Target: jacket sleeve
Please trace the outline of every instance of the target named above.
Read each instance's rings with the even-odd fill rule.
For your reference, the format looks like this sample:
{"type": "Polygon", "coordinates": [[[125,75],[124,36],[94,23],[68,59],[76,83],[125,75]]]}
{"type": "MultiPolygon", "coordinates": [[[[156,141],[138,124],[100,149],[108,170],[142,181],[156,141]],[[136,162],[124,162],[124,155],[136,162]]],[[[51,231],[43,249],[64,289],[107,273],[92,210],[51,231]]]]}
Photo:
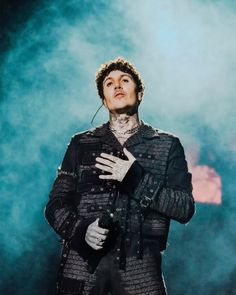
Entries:
{"type": "Polygon", "coordinates": [[[193,215],[195,211],[195,205],[192,192],[191,174],[188,172],[187,163],[185,159],[184,150],[178,138],[174,138],[169,152],[165,182],[161,182],[157,180],[155,175],[149,172],[146,172],[137,161],[134,162],[124,179],[125,186],[129,189],[129,193],[133,193],[135,199],[140,200],[146,198],[152,201],[150,207],[162,214],[181,223],[187,223],[193,215]]]}
{"type": "Polygon", "coordinates": [[[78,152],[76,146],[75,137],[73,137],[67,149],[61,166],[58,170],[58,174],[55,180],[51,191],[49,195],[49,200],[45,208],[45,217],[48,222],[60,237],[71,244],[73,248],[79,252],[82,256],[86,255],[87,248],[90,247],[85,241],[85,236],[88,225],[92,223],[95,219],[95,218],[82,219],[78,217],[75,200],[79,197],[76,193],[76,186],[77,182],[76,167],[78,152]]]}

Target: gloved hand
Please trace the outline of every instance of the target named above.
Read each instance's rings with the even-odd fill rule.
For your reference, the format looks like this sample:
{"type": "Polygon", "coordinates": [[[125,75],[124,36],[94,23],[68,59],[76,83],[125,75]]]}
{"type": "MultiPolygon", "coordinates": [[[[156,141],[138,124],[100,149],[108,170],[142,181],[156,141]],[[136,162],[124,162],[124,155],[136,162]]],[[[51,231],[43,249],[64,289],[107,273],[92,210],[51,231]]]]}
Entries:
{"type": "Polygon", "coordinates": [[[136,160],[134,156],[125,148],[124,147],[123,151],[126,156],[127,156],[128,160],[124,160],[116,156],[105,153],[101,153],[100,157],[96,157],[96,162],[98,162],[94,165],[99,169],[108,172],[112,174],[104,175],[105,174],[99,175],[100,180],[101,179],[109,179],[116,180],[120,182],[122,182],[122,181],[130,168],[135,160],[136,160]]]}
{"type": "Polygon", "coordinates": [[[91,247],[95,250],[101,250],[109,232],[109,230],[98,226],[99,219],[97,218],[95,221],[88,226],[85,237],[85,240],[90,247],[91,247]]]}

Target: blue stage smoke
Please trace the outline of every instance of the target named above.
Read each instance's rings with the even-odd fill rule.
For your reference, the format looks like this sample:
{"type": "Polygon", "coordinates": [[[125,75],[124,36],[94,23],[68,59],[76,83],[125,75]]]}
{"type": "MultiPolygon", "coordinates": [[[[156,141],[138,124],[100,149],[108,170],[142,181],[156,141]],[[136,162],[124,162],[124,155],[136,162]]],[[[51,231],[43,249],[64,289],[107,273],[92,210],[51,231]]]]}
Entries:
{"type": "MultiPolygon", "coordinates": [[[[170,245],[164,257],[164,269],[170,294],[232,294],[235,287],[233,280],[236,273],[234,258],[236,238],[234,232],[236,224],[233,214],[236,206],[233,176],[236,171],[236,145],[235,120],[236,98],[235,90],[236,76],[236,7],[234,1],[203,1],[193,0],[173,1],[88,1],[63,1],[49,0],[38,2],[30,11],[25,5],[25,10],[21,10],[21,17],[25,16],[25,21],[20,23],[15,34],[7,31],[10,42],[7,49],[1,55],[2,96],[0,101],[1,133],[1,172],[0,257],[3,271],[0,280],[0,294],[52,294],[54,286],[60,251],[58,239],[44,219],[43,212],[56,171],[61,162],[66,146],[72,134],[90,128],[90,120],[100,104],[94,81],[96,69],[104,62],[117,56],[124,56],[136,65],[145,81],[145,96],[140,109],[140,117],[154,126],[179,134],[186,148],[187,154],[191,157],[192,141],[199,144],[199,164],[211,165],[222,178],[223,202],[221,206],[198,204],[196,215],[187,227],[173,222],[169,241],[170,245]]],[[[96,125],[108,120],[108,115],[103,108],[95,120],[96,125]]],[[[17,21],[17,10],[12,9],[12,22],[17,21]]]]}

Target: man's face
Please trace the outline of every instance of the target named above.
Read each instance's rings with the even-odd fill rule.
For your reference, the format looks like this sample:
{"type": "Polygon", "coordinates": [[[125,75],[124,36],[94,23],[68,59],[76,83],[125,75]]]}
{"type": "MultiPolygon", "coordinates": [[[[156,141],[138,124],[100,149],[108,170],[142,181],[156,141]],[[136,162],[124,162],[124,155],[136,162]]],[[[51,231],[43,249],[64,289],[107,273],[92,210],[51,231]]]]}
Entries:
{"type": "Polygon", "coordinates": [[[138,105],[138,101],[136,91],[136,85],[131,75],[127,73],[117,70],[115,70],[110,72],[108,76],[106,76],[103,82],[104,104],[108,109],[112,113],[123,113],[129,111],[135,110],[138,105]]]}

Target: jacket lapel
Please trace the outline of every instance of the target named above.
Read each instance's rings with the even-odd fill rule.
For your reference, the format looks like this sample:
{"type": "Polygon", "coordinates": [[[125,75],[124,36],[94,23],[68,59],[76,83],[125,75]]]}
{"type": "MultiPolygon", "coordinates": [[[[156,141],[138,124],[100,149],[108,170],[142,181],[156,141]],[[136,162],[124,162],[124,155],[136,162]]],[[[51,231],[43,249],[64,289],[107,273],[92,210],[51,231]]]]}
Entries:
{"type": "Polygon", "coordinates": [[[128,140],[124,143],[124,147],[128,148],[128,147],[142,143],[143,143],[147,140],[145,139],[150,139],[155,137],[159,137],[158,130],[149,125],[143,121],[141,119],[141,125],[137,132],[127,139],[128,140]]]}
{"type": "Polygon", "coordinates": [[[109,127],[109,122],[107,122],[102,125],[95,128],[89,131],[90,132],[88,133],[94,137],[98,137],[102,143],[105,143],[119,150],[122,150],[122,147],[120,143],[111,131],[109,127]]]}
{"type": "Polygon", "coordinates": [[[143,121],[141,119],[141,125],[137,132],[131,136],[127,139],[123,146],[120,143],[115,136],[111,131],[109,128],[109,122],[105,123],[102,125],[90,130],[89,132],[92,136],[99,137],[101,141],[102,142],[112,146],[119,150],[122,150],[124,146],[125,147],[127,148],[131,146],[139,144],[145,142],[146,139],[150,139],[155,137],[159,137],[158,130],[149,125],[143,121]]]}

